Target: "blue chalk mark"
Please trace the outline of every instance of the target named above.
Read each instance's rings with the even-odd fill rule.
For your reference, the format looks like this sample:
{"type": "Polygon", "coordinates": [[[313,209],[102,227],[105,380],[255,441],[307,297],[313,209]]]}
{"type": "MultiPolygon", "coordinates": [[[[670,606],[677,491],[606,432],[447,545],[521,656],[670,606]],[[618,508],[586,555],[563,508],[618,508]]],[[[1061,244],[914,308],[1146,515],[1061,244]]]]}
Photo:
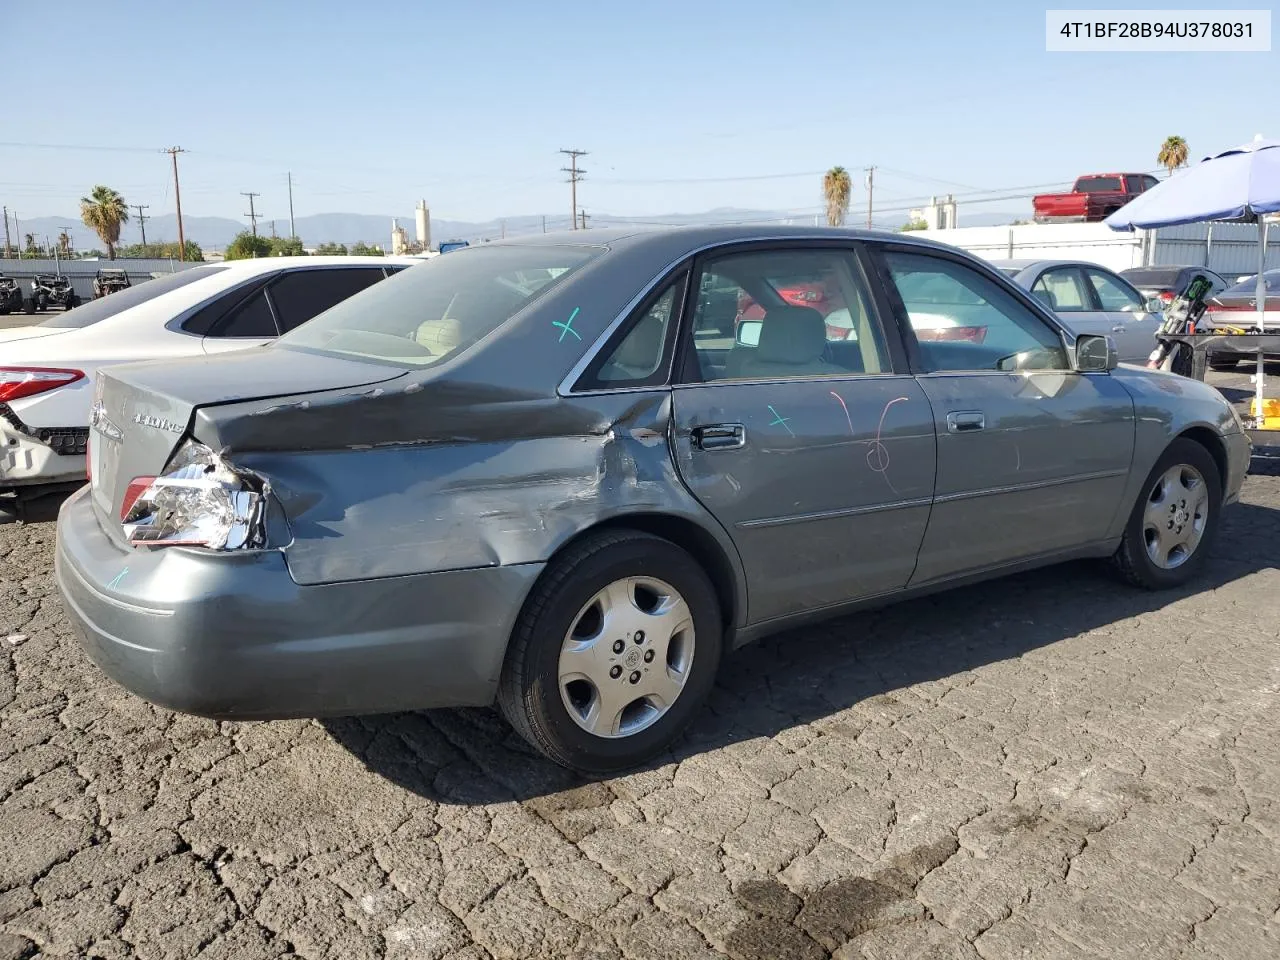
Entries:
{"type": "Polygon", "coordinates": [[[553,321],[553,326],[561,329],[561,333],[559,339],[561,343],[564,339],[566,334],[571,333],[580,341],[582,339],[580,334],[572,328],[572,324],[581,309],[576,306],[566,322],[553,321]]]}
{"type": "Polygon", "coordinates": [[[772,405],[768,405],[768,410],[772,413],[775,419],[768,425],[773,426],[782,425],[793,438],[794,434],[788,424],[790,418],[784,418],[776,411],[772,405]]]}
{"type": "Polygon", "coordinates": [[[114,588],[119,586],[129,572],[129,568],[125,567],[106,585],[110,588],[114,588]]]}

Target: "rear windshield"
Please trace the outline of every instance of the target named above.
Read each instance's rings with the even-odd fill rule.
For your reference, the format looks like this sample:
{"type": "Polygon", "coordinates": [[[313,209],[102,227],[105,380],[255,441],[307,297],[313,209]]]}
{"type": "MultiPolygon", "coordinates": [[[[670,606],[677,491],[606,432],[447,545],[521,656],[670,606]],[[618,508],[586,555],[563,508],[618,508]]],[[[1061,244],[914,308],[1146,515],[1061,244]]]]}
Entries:
{"type": "MultiPolygon", "coordinates": [[[[1221,295],[1225,297],[1246,297],[1253,296],[1256,292],[1256,276],[1228,288],[1221,295]]],[[[1270,270],[1263,274],[1266,293],[1269,295],[1280,291],[1280,270],[1270,270]]]]}
{"type": "Polygon", "coordinates": [[[1173,267],[1153,268],[1125,270],[1120,275],[1130,283],[1136,286],[1153,285],[1172,285],[1176,283],[1183,268],[1178,266],[1173,267]]]}
{"type": "Polygon", "coordinates": [[[205,265],[190,268],[139,283],[123,290],[83,304],[65,313],[56,314],[38,325],[53,328],[83,328],[99,322],[132,307],[153,299],[163,294],[228,269],[219,265],[205,265]]]}
{"type": "Polygon", "coordinates": [[[1117,177],[1086,177],[1078,180],[1075,186],[1075,192],[1099,192],[1122,191],[1121,179],[1117,177]]]}
{"type": "Polygon", "coordinates": [[[467,247],[424,261],[341,302],[277,340],[277,344],[387,361],[410,368],[432,365],[482,339],[548,289],[605,251],[603,247],[572,245],[497,245],[467,247]]]}

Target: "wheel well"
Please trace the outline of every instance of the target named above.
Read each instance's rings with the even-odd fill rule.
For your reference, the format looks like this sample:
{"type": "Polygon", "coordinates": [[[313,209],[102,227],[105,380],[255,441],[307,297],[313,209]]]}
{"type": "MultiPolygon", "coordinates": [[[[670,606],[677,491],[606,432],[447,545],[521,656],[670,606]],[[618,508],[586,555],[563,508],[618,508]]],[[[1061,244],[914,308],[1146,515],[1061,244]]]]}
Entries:
{"type": "Polygon", "coordinates": [[[739,608],[734,571],[722,548],[713,536],[693,521],[666,514],[629,514],[601,522],[585,530],[563,545],[560,550],[588,535],[603,530],[630,529],[650,534],[670,541],[688,552],[702,567],[710,578],[719,600],[724,624],[731,629],[736,625],[739,608]]]}
{"type": "Polygon", "coordinates": [[[1203,427],[1193,427],[1180,434],[1178,438],[1184,438],[1197,443],[1206,449],[1212,457],[1218,469],[1220,483],[1225,487],[1228,477],[1228,461],[1225,447],[1220,438],[1210,429],[1203,427]]]}

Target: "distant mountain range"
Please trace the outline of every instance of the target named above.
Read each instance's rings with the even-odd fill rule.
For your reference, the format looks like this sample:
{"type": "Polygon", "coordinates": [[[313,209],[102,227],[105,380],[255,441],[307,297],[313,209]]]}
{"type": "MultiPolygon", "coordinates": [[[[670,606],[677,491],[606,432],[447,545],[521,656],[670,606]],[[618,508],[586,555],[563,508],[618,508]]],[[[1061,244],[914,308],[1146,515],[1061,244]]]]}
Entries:
{"type": "MultiPolygon", "coordinates": [[[[297,233],[307,247],[326,242],[350,244],[361,242],[389,248],[393,215],[374,215],[347,213],[327,213],[299,217],[294,221],[297,233]]],[[[768,222],[813,223],[813,217],[789,215],[786,211],[722,208],[700,213],[679,213],[642,217],[588,214],[587,227],[686,225],[741,222],[768,222]]],[[[432,244],[451,239],[480,240],[510,236],[541,232],[545,221],[547,231],[568,228],[568,218],[561,215],[526,215],[484,222],[431,219],[432,244]]],[[[54,239],[65,229],[69,231],[75,250],[102,248],[97,236],[78,220],[57,216],[23,219],[19,225],[19,234],[34,233],[39,243],[54,239]]],[[[218,217],[184,216],[184,236],[208,250],[221,250],[247,225],[244,221],[218,217]]],[[[146,222],[147,240],[152,243],[177,241],[176,217],[172,214],[149,216],[146,222]]],[[[1026,214],[985,212],[966,215],[962,209],[960,219],[963,226],[1001,225],[1026,214]]],[[[288,220],[259,220],[258,231],[263,236],[272,236],[272,223],[277,235],[288,236],[288,220]]],[[[121,245],[137,243],[141,238],[137,223],[131,220],[122,230],[121,245]]],[[[410,240],[416,238],[413,211],[396,218],[410,240]]],[[[878,228],[897,229],[906,218],[896,213],[892,220],[875,223],[878,228]]],[[[857,225],[857,215],[852,216],[850,225],[857,225]]],[[[22,237],[13,237],[14,243],[22,243],[22,237]]]]}

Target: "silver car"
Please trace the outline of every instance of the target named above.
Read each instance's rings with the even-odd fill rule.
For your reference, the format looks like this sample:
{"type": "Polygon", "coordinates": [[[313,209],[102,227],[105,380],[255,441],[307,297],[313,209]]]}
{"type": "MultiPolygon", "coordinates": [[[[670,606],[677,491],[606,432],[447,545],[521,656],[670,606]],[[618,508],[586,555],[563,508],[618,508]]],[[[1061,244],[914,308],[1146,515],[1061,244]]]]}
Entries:
{"type": "Polygon", "coordinates": [[[1120,360],[1127,363],[1145,363],[1157,345],[1156,334],[1162,322],[1164,304],[1157,296],[1146,297],[1119,274],[1092,263],[1060,260],[995,260],[991,263],[1055,312],[1077,334],[1108,335],[1115,341],[1120,360]]]}
{"type": "Polygon", "coordinates": [[[720,226],[634,234],[597,230],[485,244],[426,261],[368,289],[264,347],[217,357],[109,367],[98,378],[89,453],[91,482],[65,502],[59,517],[56,573],[66,610],[88,653],[107,674],[147,699],[184,712],[239,720],[334,715],[497,703],[522,736],[556,762],[594,774],[628,768],[665,749],[702,704],[726,651],[782,627],[1071,558],[1110,558],[1127,580],[1149,589],[1183,584],[1203,567],[1224,506],[1237,500],[1251,451],[1237,415],[1216,390],[1194,380],[1118,365],[1111,338],[1076,335],[1020,287],[967,253],[915,238],[849,230],[720,226]],[[794,300],[799,277],[822,303],[842,303],[856,336],[830,331],[821,312],[794,300]],[[696,292],[712,287],[760,306],[759,317],[729,321],[696,292]]]}

